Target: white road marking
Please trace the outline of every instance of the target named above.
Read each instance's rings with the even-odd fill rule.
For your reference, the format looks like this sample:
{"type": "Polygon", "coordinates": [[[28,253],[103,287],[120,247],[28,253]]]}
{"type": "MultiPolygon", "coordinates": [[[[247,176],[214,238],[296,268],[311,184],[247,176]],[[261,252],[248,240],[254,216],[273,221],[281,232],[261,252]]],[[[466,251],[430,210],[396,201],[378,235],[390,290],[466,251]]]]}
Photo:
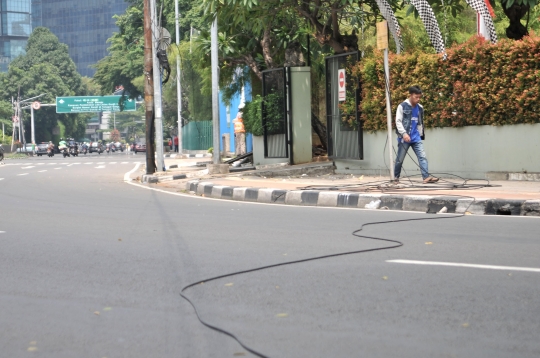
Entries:
{"type": "Polygon", "coordinates": [[[99,166],[94,168],[98,169],[102,169],[106,167],[104,166],[99,166]]]}
{"type": "Polygon", "coordinates": [[[54,168],[56,170],[61,169],[63,168],[54,168]]]}
{"type": "Polygon", "coordinates": [[[519,267],[507,266],[484,265],[474,264],[458,263],[440,262],[426,261],[404,260],[388,260],[385,262],[394,263],[422,265],[444,266],[457,267],[476,268],[485,269],[500,270],[513,271],[540,272],[540,268],[519,267]]]}
{"type": "Polygon", "coordinates": [[[0,234],[7,233],[4,231],[0,231],[0,234]]]}
{"type": "Polygon", "coordinates": [[[23,173],[21,174],[17,174],[17,176],[24,176],[30,174],[28,173],[23,173]]]}
{"type": "Polygon", "coordinates": [[[36,167],[34,166],[29,166],[25,167],[21,167],[21,169],[30,169],[36,167]]]}
{"type": "Polygon", "coordinates": [[[104,164],[106,163],[104,162],[98,162],[97,164],[99,165],[104,164]]]}
{"type": "Polygon", "coordinates": [[[94,163],[92,162],[87,162],[89,163],[85,163],[85,165],[90,165],[94,163]]]}
{"type": "Polygon", "coordinates": [[[124,181],[127,182],[133,181],[131,180],[130,175],[139,169],[140,165],[141,164],[137,162],[134,168],[130,171],[126,173],[125,173],[124,177],[124,181]]]}
{"type": "Polygon", "coordinates": [[[46,170],[37,171],[40,173],[45,172],[47,172],[47,170],[46,170]]]}
{"type": "Polygon", "coordinates": [[[0,178],[0,182],[2,180],[4,180],[4,178],[0,178]]]}
{"type": "Polygon", "coordinates": [[[128,164],[128,162],[123,162],[120,164],[128,164]]]}
{"type": "Polygon", "coordinates": [[[39,163],[36,165],[44,165],[46,163],[39,163]]]}
{"type": "Polygon", "coordinates": [[[116,164],[118,162],[111,162],[108,164],[116,164]]]}
{"type": "Polygon", "coordinates": [[[49,165],[55,165],[58,163],[46,163],[49,165]]]}

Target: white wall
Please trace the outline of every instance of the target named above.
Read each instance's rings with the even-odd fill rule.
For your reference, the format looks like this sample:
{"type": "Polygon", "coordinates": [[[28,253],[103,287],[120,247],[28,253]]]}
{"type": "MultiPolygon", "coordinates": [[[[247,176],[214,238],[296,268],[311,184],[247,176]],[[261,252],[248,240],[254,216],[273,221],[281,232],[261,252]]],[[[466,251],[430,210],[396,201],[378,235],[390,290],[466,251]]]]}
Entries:
{"type": "MultiPolygon", "coordinates": [[[[540,173],[540,124],[520,124],[503,126],[473,126],[458,128],[443,128],[427,129],[424,145],[429,163],[429,172],[434,173],[449,173],[472,179],[485,179],[488,172],[517,172],[540,173]]],[[[388,161],[388,151],[383,154],[386,138],[386,132],[381,131],[374,133],[364,133],[364,160],[335,160],[338,173],[377,174],[389,175],[384,160],[388,161]]],[[[404,164],[404,170],[410,175],[421,174],[419,169],[407,155],[404,164]]],[[[393,132],[393,144],[396,151],[398,145],[393,132]]],[[[410,148],[409,153],[416,160],[414,153],[410,148]]],[[[406,174],[402,172],[402,177],[406,174]]]]}

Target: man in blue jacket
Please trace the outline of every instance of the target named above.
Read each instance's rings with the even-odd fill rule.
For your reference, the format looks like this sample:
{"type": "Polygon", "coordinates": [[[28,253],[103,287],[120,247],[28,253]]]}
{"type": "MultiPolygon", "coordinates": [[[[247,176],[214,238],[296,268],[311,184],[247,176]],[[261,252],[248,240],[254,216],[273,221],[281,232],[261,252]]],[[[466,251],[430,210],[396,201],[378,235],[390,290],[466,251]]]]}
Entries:
{"type": "Polygon", "coordinates": [[[409,147],[412,147],[418,159],[424,183],[436,183],[439,179],[430,175],[428,169],[428,163],[423,146],[422,140],[424,139],[424,124],[423,126],[424,111],[422,106],[419,102],[422,96],[422,90],[417,86],[413,86],[409,88],[409,98],[398,106],[396,116],[396,130],[398,137],[398,151],[395,166],[395,176],[397,183],[399,180],[403,162],[409,147]]]}

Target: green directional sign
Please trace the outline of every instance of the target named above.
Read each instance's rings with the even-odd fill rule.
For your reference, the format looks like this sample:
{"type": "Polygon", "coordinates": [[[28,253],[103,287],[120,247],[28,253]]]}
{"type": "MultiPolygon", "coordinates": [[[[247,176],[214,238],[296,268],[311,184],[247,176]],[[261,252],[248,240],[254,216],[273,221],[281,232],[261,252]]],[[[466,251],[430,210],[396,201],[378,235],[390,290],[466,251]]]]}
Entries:
{"type": "MultiPolygon", "coordinates": [[[[119,101],[122,96],[75,96],[71,97],[56,97],[56,113],[74,113],[97,112],[119,112],[120,110],[119,101]]],[[[135,111],[136,109],[135,99],[127,99],[124,103],[124,111],[135,111]]]]}

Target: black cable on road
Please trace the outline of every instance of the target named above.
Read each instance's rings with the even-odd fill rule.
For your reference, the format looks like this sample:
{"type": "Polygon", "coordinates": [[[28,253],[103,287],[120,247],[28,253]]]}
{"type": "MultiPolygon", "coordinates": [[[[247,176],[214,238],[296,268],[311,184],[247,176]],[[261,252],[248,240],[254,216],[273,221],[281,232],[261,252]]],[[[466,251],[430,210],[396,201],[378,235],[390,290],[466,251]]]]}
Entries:
{"type": "Polygon", "coordinates": [[[190,298],[186,296],[185,291],[198,285],[229,277],[246,274],[273,268],[291,265],[330,258],[377,251],[395,249],[405,245],[401,241],[372,236],[362,235],[359,233],[366,227],[376,225],[428,220],[452,219],[462,217],[466,214],[460,215],[424,218],[417,218],[372,222],[363,224],[359,229],[352,232],[352,235],[360,238],[380,241],[392,243],[392,245],[368,249],[348,251],[334,254],[325,255],[290,261],[253,268],[220,275],[211,277],[186,285],[181,289],[180,296],[186,300],[192,306],[197,317],[201,324],[213,330],[226,335],[234,339],[242,347],[249,352],[261,358],[269,358],[269,356],[252,348],[245,343],[236,335],[232,332],[217,326],[209,322],[202,317],[194,302],[190,298]]]}

